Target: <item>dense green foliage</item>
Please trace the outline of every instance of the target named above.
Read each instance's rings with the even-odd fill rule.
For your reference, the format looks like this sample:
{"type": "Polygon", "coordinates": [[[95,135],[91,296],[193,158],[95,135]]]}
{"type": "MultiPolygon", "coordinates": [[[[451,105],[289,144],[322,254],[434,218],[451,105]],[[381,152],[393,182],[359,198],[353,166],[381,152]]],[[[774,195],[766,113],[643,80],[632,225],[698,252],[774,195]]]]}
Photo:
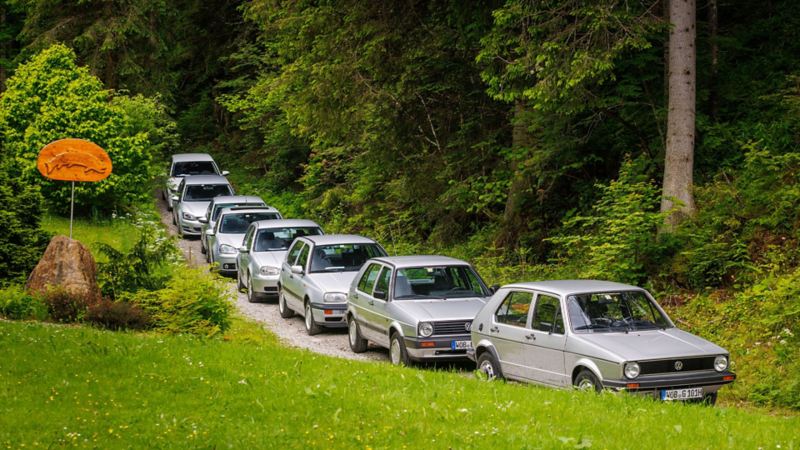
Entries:
{"type": "Polygon", "coordinates": [[[0,290],[0,316],[10,319],[23,320],[31,319],[40,320],[44,320],[48,318],[48,312],[47,305],[38,297],[30,295],[19,285],[12,285],[0,290]]]}
{"type": "Polygon", "coordinates": [[[80,327],[66,328],[17,323],[0,323],[0,347],[6,349],[0,363],[0,377],[5,381],[0,389],[0,445],[11,447],[77,446],[84,447],[192,447],[391,448],[435,446],[466,448],[629,448],[635,432],[637,448],[795,448],[798,444],[798,417],[785,418],[731,409],[656,402],[625,395],[603,395],[574,391],[563,391],[512,383],[489,383],[455,373],[404,368],[332,358],[282,346],[271,336],[250,332],[248,342],[241,342],[234,333],[229,341],[102,332],[80,327]],[[612,417],[626,426],[609,422],[612,417]]]}

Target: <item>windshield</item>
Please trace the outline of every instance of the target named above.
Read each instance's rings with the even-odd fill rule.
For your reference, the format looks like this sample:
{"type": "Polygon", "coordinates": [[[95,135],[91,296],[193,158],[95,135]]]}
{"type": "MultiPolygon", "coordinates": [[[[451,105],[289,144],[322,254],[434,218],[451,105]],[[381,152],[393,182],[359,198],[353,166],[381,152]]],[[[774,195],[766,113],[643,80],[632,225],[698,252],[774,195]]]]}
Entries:
{"type": "Polygon", "coordinates": [[[440,299],[473,297],[477,296],[484,297],[487,293],[477,274],[468,266],[454,266],[419,267],[400,269],[396,273],[394,292],[394,299],[398,300],[407,299],[424,299],[435,298],[440,299]]]}
{"type": "Polygon", "coordinates": [[[260,220],[271,220],[279,218],[276,212],[244,212],[242,213],[230,213],[223,216],[219,229],[219,233],[224,234],[244,234],[251,223],[260,220]]]}
{"type": "Polygon", "coordinates": [[[222,210],[227,207],[244,207],[263,206],[266,204],[262,203],[237,203],[218,203],[214,205],[214,209],[211,217],[211,221],[216,221],[218,218],[222,210]]]}
{"type": "Polygon", "coordinates": [[[315,247],[311,261],[310,272],[329,272],[358,271],[361,267],[368,259],[386,255],[382,248],[376,244],[336,244],[332,245],[321,245],[315,247]]]}
{"type": "Polygon", "coordinates": [[[601,332],[643,330],[672,327],[667,318],[663,315],[652,301],[641,291],[626,291],[613,293],[592,293],[569,296],[567,300],[567,310],[573,330],[577,332],[601,332]]]}
{"type": "Polygon", "coordinates": [[[222,195],[233,195],[228,185],[224,184],[218,184],[214,185],[193,185],[187,186],[182,200],[190,202],[195,201],[209,201],[215,197],[222,195]]]}
{"type": "Polygon", "coordinates": [[[191,161],[187,162],[176,162],[173,166],[171,176],[177,177],[191,175],[214,175],[218,174],[214,163],[210,161],[191,161]]]}
{"type": "Polygon", "coordinates": [[[322,235],[321,229],[316,227],[287,227],[285,228],[275,228],[259,230],[256,239],[254,250],[256,252],[279,251],[286,251],[296,237],[310,235],[322,235]]]}

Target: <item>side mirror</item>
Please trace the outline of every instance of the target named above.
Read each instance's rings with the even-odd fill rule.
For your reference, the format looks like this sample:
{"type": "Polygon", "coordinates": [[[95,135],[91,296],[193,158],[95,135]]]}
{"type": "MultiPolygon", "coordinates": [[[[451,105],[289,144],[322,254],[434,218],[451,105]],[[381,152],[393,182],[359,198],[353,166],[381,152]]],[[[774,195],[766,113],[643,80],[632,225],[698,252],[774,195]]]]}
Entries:
{"type": "Polygon", "coordinates": [[[294,265],[292,266],[291,267],[291,272],[295,274],[303,274],[304,272],[304,270],[302,266],[298,265],[294,265]]]}
{"type": "Polygon", "coordinates": [[[387,293],[384,291],[379,290],[375,290],[373,293],[373,296],[377,299],[386,300],[387,296],[387,293]]]}
{"type": "Polygon", "coordinates": [[[240,253],[249,253],[249,251],[247,247],[245,246],[241,246],[243,247],[239,247],[239,249],[238,249],[240,253]]]}
{"type": "Polygon", "coordinates": [[[224,170],[222,171],[221,171],[220,175],[223,176],[227,176],[231,173],[228,171],[224,170]]]}
{"type": "Polygon", "coordinates": [[[210,237],[215,235],[215,233],[214,231],[209,229],[210,230],[207,230],[205,234],[210,237]]]}
{"type": "Polygon", "coordinates": [[[491,286],[490,285],[489,290],[490,294],[494,294],[495,293],[500,289],[500,285],[496,284],[495,284],[491,286]]]}
{"type": "Polygon", "coordinates": [[[180,200],[179,196],[175,195],[174,194],[171,198],[172,201],[175,202],[179,202],[180,200]]]}
{"type": "Polygon", "coordinates": [[[199,217],[198,220],[200,223],[204,223],[206,224],[208,223],[208,219],[205,217],[199,217]]]}

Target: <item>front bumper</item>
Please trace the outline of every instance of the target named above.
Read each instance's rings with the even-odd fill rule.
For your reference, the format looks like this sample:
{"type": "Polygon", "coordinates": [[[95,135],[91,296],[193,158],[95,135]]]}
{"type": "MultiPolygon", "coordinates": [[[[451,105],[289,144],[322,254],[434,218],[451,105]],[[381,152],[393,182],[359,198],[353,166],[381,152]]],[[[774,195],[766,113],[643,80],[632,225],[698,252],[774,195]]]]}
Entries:
{"type": "Polygon", "coordinates": [[[319,325],[332,328],[341,328],[347,326],[346,317],[347,307],[347,303],[311,303],[311,308],[314,321],[319,325]]]}
{"type": "Polygon", "coordinates": [[[462,360],[469,359],[469,353],[472,349],[454,349],[454,342],[459,341],[463,341],[472,342],[469,334],[463,335],[441,336],[433,336],[428,338],[410,337],[405,337],[405,342],[407,353],[412,359],[419,360],[462,360]]]}
{"type": "Polygon", "coordinates": [[[254,292],[269,296],[278,296],[278,287],[279,275],[272,276],[252,275],[251,277],[251,281],[254,292]]]}
{"type": "Polygon", "coordinates": [[[606,388],[617,390],[623,390],[642,395],[660,397],[661,390],[702,387],[704,394],[714,393],[722,386],[733,382],[737,378],[734,373],[727,371],[722,372],[710,371],[699,371],[690,373],[666,374],[641,376],[631,380],[603,380],[602,385],[606,388]]]}
{"type": "Polygon", "coordinates": [[[197,236],[201,236],[202,224],[198,221],[193,221],[184,219],[181,214],[178,218],[178,222],[182,232],[184,235],[197,236]]]}
{"type": "Polygon", "coordinates": [[[237,254],[220,254],[218,251],[215,255],[214,262],[218,265],[217,270],[222,273],[227,273],[229,274],[237,272],[237,254]]]}

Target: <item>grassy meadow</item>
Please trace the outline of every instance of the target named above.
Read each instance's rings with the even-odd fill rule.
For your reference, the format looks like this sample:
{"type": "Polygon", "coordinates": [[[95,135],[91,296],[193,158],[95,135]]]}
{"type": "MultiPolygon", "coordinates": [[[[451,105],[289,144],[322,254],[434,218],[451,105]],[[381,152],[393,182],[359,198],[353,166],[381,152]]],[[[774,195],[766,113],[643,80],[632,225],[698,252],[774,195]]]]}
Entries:
{"type": "Polygon", "coordinates": [[[99,331],[88,327],[0,321],[0,348],[4,348],[0,366],[0,446],[9,448],[32,447],[167,447],[410,448],[785,448],[800,447],[800,417],[782,417],[734,409],[663,403],[621,395],[561,391],[516,384],[490,383],[462,374],[336,359],[278,345],[274,337],[256,326],[239,320],[224,339],[205,340],[193,337],[99,331]]]}

